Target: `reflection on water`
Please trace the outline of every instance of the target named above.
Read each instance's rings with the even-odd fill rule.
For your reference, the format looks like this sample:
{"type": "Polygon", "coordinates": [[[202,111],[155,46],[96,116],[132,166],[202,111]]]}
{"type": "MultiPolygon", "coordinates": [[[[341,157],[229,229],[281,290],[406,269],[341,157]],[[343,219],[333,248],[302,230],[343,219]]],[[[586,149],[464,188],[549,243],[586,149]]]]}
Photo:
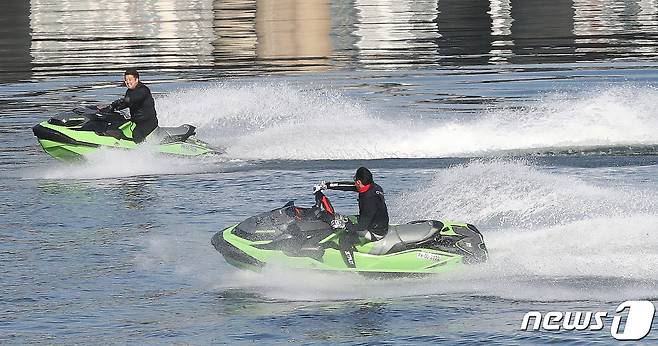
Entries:
{"type": "Polygon", "coordinates": [[[248,74],[369,68],[393,69],[419,66],[474,65],[512,63],[554,63],[622,58],[638,60],[656,58],[657,43],[658,4],[649,0],[558,0],[554,1],[530,0],[326,0],[314,1],[292,0],[183,0],[98,2],[90,0],[33,0],[28,4],[15,2],[5,5],[1,14],[0,42],[9,49],[3,54],[0,80],[4,82],[55,75],[105,74],[123,70],[128,64],[156,71],[214,70],[213,74],[248,74]]]}
{"type": "Polygon", "coordinates": [[[256,15],[257,55],[259,59],[268,61],[273,65],[283,65],[286,70],[290,66],[299,65],[306,70],[326,69],[328,58],[331,54],[330,32],[331,22],[328,2],[324,0],[317,1],[297,0],[257,0],[256,15]]]}
{"type": "Polygon", "coordinates": [[[214,37],[212,41],[213,51],[213,63],[216,67],[227,70],[238,70],[249,69],[257,58],[256,53],[256,48],[257,44],[255,20],[256,14],[256,0],[249,1],[243,0],[214,0],[213,5],[214,17],[213,21],[214,37]]]}
{"type": "Polygon", "coordinates": [[[422,61],[436,55],[439,34],[435,20],[438,15],[437,2],[428,0],[421,1],[377,0],[355,0],[356,15],[355,28],[353,35],[357,36],[356,51],[356,58],[364,64],[371,65],[385,65],[391,66],[413,64],[417,61],[422,61]]]}
{"type": "Polygon", "coordinates": [[[488,12],[491,17],[492,22],[491,33],[492,38],[491,49],[489,53],[489,63],[503,63],[507,62],[509,57],[513,55],[511,48],[514,42],[510,39],[511,33],[511,27],[513,20],[511,13],[511,0],[490,0],[490,11],[488,12]]]}
{"type": "Polygon", "coordinates": [[[512,62],[521,63],[564,62],[580,60],[589,60],[589,57],[578,57],[573,55],[574,48],[573,23],[573,0],[554,0],[549,2],[541,0],[512,0],[511,5],[511,13],[513,20],[510,37],[513,42],[513,56],[510,58],[512,62]]]}
{"type": "Polygon", "coordinates": [[[122,206],[126,209],[141,210],[150,205],[157,204],[158,195],[152,189],[153,179],[148,177],[139,177],[134,180],[129,181],[117,180],[111,180],[99,182],[78,180],[68,181],[47,181],[39,182],[37,187],[41,193],[50,195],[51,198],[59,198],[60,204],[69,205],[79,213],[79,208],[84,205],[87,205],[95,200],[94,195],[101,195],[105,197],[105,202],[114,202],[121,201],[122,206]]]}
{"type": "Polygon", "coordinates": [[[46,0],[32,0],[31,5],[30,25],[32,30],[32,44],[31,51],[36,74],[78,74],[97,71],[100,67],[105,70],[121,70],[127,65],[152,66],[162,69],[186,66],[212,66],[213,9],[211,0],[170,1],[129,1],[101,2],[90,0],[60,1],[46,0]]]}
{"type": "Polygon", "coordinates": [[[0,4],[0,47],[2,47],[2,54],[0,54],[0,82],[11,82],[29,79],[31,75],[30,40],[29,17],[30,6],[29,1],[7,1],[0,4]]]}
{"type": "Polygon", "coordinates": [[[645,56],[647,58],[655,58],[657,52],[656,45],[658,18],[658,7],[655,2],[646,0],[626,1],[619,0],[615,1],[574,0],[575,13],[574,18],[574,34],[577,38],[576,52],[604,58],[610,56],[623,58],[629,55],[645,56]]]}
{"type": "Polygon", "coordinates": [[[490,5],[488,0],[476,0],[470,1],[448,0],[439,2],[439,16],[437,20],[441,39],[439,40],[441,61],[444,64],[456,65],[473,64],[478,65],[487,63],[492,40],[491,31],[490,5]]]}

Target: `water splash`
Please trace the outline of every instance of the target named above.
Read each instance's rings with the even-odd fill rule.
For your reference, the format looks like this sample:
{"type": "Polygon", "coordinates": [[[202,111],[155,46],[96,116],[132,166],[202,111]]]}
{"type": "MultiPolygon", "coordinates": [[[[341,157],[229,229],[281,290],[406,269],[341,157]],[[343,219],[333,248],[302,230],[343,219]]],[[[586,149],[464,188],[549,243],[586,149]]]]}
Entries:
{"type": "Polygon", "coordinates": [[[219,157],[192,158],[178,157],[162,154],[147,145],[143,145],[133,150],[123,150],[103,148],[86,156],[84,161],[64,162],[48,162],[47,167],[39,167],[33,170],[25,170],[19,175],[27,179],[95,179],[125,177],[145,175],[186,174],[218,171],[227,166],[238,164],[219,157]]]}
{"type": "Polygon", "coordinates": [[[403,195],[392,203],[392,208],[411,219],[420,218],[456,219],[477,224],[485,238],[491,257],[487,264],[470,268],[467,272],[454,273],[447,276],[459,281],[471,282],[477,287],[495,284],[487,292],[495,288],[501,296],[519,299],[537,299],[543,296],[536,293],[541,291],[547,299],[601,298],[632,292],[650,297],[649,291],[658,287],[658,282],[650,281],[658,275],[658,256],[654,253],[658,245],[658,215],[655,203],[658,193],[655,187],[599,185],[569,175],[540,171],[525,160],[509,161],[500,160],[484,161],[480,160],[439,171],[431,182],[416,191],[403,195]],[[530,295],[523,288],[535,287],[530,295]],[[507,285],[501,285],[498,280],[506,281],[507,285]]]}
{"type": "Polygon", "coordinates": [[[396,201],[393,209],[397,210],[397,214],[409,219],[433,218],[466,221],[500,229],[514,229],[520,231],[565,224],[595,217],[628,217],[640,213],[652,214],[656,209],[657,191],[623,186],[602,186],[571,175],[553,173],[539,170],[526,160],[478,160],[437,172],[432,181],[417,190],[404,194],[396,201]]]}
{"type": "Polygon", "coordinates": [[[566,151],[600,147],[605,148],[624,146],[658,146],[658,117],[652,109],[658,98],[658,91],[652,88],[637,86],[616,87],[591,91],[576,95],[553,93],[521,109],[496,108],[471,119],[434,120],[430,119],[407,119],[404,114],[383,116],[354,100],[331,90],[306,89],[283,83],[266,83],[245,85],[220,84],[204,88],[178,91],[158,100],[159,113],[163,124],[173,125],[188,122],[198,126],[201,138],[226,148],[229,156],[246,159],[293,159],[297,160],[326,159],[418,158],[491,155],[510,153],[566,151]]]}
{"type": "MultiPolygon", "coordinates": [[[[208,244],[208,234],[192,233],[183,239],[171,236],[154,236],[146,240],[147,248],[135,261],[145,270],[154,270],[160,267],[175,274],[185,282],[207,290],[223,292],[234,290],[266,299],[293,301],[331,301],[392,299],[406,297],[423,297],[448,294],[491,297],[514,300],[542,301],[615,300],[646,298],[654,298],[658,283],[649,278],[655,277],[658,258],[648,250],[657,243],[654,238],[648,245],[636,248],[637,252],[624,250],[626,257],[618,257],[615,248],[623,249],[621,245],[609,246],[610,237],[605,235],[598,241],[573,246],[582,237],[575,237],[572,242],[565,242],[560,230],[546,230],[546,236],[540,234],[536,237],[515,233],[489,235],[492,257],[489,263],[439,275],[420,278],[408,278],[377,280],[350,273],[327,273],[268,266],[258,273],[234,269],[208,244]],[[549,242],[553,237],[562,240],[549,242]]],[[[629,242],[642,240],[644,229],[632,233],[629,242]]]]}

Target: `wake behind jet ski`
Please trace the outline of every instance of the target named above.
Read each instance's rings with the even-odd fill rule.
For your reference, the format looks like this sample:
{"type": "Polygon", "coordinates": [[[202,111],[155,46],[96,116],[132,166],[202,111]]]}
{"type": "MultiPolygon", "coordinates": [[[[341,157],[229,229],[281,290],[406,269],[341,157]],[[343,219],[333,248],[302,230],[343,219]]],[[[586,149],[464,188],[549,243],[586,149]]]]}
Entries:
{"type": "MultiPolygon", "coordinates": [[[[120,112],[107,107],[99,110],[95,105],[86,107],[79,107],[67,112],[61,113],[33,127],[33,132],[43,149],[50,155],[61,160],[81,158],[102,148],[134,149],[138,146],[133,139],[133,134],[136,124],[128,119],[120,112]]],[[[222,152],[195,138],[195,126],[186,124],[176,127],[158,127],[146,138],[145,142],[154,145],[159,152],[169,154],[184,156],[196,156],[210,154],[218,154],[222,152]]]]}
{"type": "MultiPolygon", "coordinates": [[[[212,238],[211,242],[230,264],[240,268],[258,270],[268,264],[273,264],[291,268],[330,271],[348,271],[378,275],[385,274],[408,275],[438,273],[455,269],[466,264],[482,263],[488,259],[488,253],[481,233],[471,224],[431,220],[421,220],[399,225],[390,225],[385,238],[372,242],[356,244],[353,249],[352,263],[345,258],[340,239],[344,230],[334,230],[327,221],[325,209],[333,209],[325,198],[321,204],[316,195],[316,204],[310,208],[298,207],[291,201],[282,207],[256,215],[216,233],[212,238]]],[[[350,222],[356,222],[356,216],[347,216],[350,222]]]]}

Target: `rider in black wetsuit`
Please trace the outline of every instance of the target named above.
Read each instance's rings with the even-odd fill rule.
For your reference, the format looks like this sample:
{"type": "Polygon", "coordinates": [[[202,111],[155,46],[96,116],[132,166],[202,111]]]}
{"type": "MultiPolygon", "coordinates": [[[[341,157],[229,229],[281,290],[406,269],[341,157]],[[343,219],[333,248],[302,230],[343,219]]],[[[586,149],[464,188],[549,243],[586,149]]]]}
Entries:
{"type": "Polygon", "coordinates": [[[385,201],[383,189],[373,181],[372,173],[366,167],[360,167],[356,172],[354,179],[354,183],[326,183],[327,189],[350,191],[358,192],[359,215],[357,224],[346,223],[345,228],[350,232],[355,233],[361,237],[371,241],[375,241],[384,237],[388,231],[389,219],[387,208],[385,201]]]}
{"type": "Polygon", "coordinates": [[[344,228],[347,232],[343,236],[340,241],[342,254],[348,266],[354,267],[353,252],[352,245],[365,239],[366,242],[376,241],[384,238],[388,230],[389,218],[383,190],[380,186],[373,181],[372,173],[366,167],[360,167],[356,172],[353,183],[349,182],[328,182],[322,183],[316,191],[316,198],[320,204],[323,204],[328,214],[322,218],[326,221],[330,222],[333,228],[340,229],[344,228]],[[345,222],[343,217],[336,214],[328,201],[321,191],[323,188],[335,190],[350,191],[358,192],[359,214],[357,223],[345,222]]]}
{"type": "Polygon", "coordinates": [[[118,110],[128,108],[130,109],[130,120],[136,123],[136,127],[133,132],[133,139],[135,143],[141,143],[152,131],[158,127],[158,121],[156,116],[155,103],[149,88],[139,81],[139,73],[134,69],[128,69],[124,74],[124,81],[128,89],[124,97],[111,103],[112,110],[118,110]]]}

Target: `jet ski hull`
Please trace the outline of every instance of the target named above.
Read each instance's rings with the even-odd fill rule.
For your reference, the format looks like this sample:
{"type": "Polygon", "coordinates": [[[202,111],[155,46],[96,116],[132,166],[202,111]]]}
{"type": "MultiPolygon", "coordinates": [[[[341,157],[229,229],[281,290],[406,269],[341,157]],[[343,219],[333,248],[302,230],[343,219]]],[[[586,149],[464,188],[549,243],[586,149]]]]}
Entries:
{"type": "Polygon", "coordinates": [[[259,249],[255,246],[257,243],[243,239],[235,235],[233,231],[237,224],[215,234],[212,239],[212,244],[224,257],[228,263],[238,268],[259,271],[267,264],[297,269],[309,269],[323,271],[357,272],[389,274],[435,274],[455,269],[463,265],[463,256],[458,255],[447,252],[421,248],[406,250],[399,253],[387,255],[375,255],[367,253],[368,248],[373,246],[368,244],[357,246],[354,252],[354,260],[357,267],[353,268],[348,267],[344,261],[340,251],[332,248],[325,249],[320,256],[288,256],[283,251],[259,249]]]}
{"type": "MultiPolygon", "coordinates": [[[[245,230],[255,222],[247,220],[242,223],[227,227],[213,236],[211,242],[217,251],[221,253],[228,263],[239,268],[257,271],[267,265],[272,265],[298,269],[306,269],[324,271],[355,272],[367,274],[403,276],[441,273],[453,270],[468,264],[480,263],[487,260],[488,254],[481,235],[474,226],[467,224],[446,223],[428,220],[402,225],[391,225],[387,235],[383,240],[355,245],[349,256],[353,256],[354,266],[348,265],[341,243],[340,233],[334,233],[329,227],[326,231],[314,230],[299,238],[280,233],[281,227],[274,225],[269,229],[245,230]],[[315,237],[317,241],[305,241],[315,237]]],[[[270,222],[280,214],[269,217],[259,216],[251,217],[270,222]]]]}

